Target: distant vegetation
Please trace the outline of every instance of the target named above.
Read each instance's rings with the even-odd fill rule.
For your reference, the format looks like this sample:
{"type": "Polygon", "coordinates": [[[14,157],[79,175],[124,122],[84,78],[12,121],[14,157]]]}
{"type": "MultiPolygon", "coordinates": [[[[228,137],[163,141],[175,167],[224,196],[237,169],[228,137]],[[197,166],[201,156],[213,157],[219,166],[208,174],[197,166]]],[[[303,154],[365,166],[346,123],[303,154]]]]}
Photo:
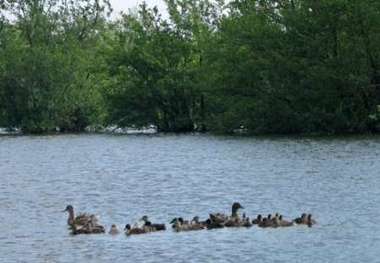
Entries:
{"type": "Polygon", "coordinates": [[[74,1],[56,0],[0,0],[0,127],[17,127],[28,133],[42,133],[52,131],[59,127],[61,131],[82,131],[89,125],[147,126],[153,123],[160,131],[183,132],[196,130],[229,133],[244,127],[249,133],[358,133],[378,131],[380,122],[380,2],[372,0],[239,0],[230,2],[199,0],[166,0],[168,16],[162,16],[157,9],[143,4],[135,12],[124,14],[117,22],[108,18],[111,10],[108,0],[78,0],[74,1]]]}

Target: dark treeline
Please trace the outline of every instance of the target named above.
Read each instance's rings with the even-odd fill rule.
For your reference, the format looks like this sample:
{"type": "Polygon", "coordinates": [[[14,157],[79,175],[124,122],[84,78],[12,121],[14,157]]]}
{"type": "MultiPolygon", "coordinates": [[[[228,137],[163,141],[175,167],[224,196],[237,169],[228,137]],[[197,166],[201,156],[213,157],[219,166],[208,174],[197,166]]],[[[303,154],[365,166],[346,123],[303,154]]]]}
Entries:
{"type": "Polygon", "coordinates": [[[244,126],[250,133],[359,133],[376,131],[380,123],[380,38],[380,0],[238,0],[229,2],[200,0],[166,0],[168,15],[162,16],[157,9],[143,4],[136,10],[122,16],[117,22],[108,18],[112,8],[107,0],[0,0],[0,127],[17,127],[28,133],[40,133],[52,131],[58,127],[63,131],[81,131],[90,125],[144,126],[154,124],[162,131],[183,132],[197,130],[229,133],[244,126]]]}

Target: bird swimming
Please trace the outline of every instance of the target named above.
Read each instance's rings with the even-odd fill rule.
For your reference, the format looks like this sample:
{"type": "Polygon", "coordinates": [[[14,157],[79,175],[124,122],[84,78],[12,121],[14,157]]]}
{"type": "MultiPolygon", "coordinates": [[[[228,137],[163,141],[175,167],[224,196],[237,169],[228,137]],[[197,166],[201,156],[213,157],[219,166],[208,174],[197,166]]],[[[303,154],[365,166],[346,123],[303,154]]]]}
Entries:
{"type": "Polygon", "coordinates": [[[148,216],[144,215],[146,216],[143,216],[140,220],[144,222],[144,226],[147,226],[147,224],[151,227],[152,231],[161,231],[166,230],[166,228],[165,224],[163,224],[151,223],[148,218],[148,216]]]}
{"type": "Polygon", "coordinates": [[[99,224],[97,219],[95,215],[83,213],[76,216],[75,217],[74,209],[72,205],[68,205],[64,211],[69,213],[67,222],[70,227],[72,231],[72,234],[94,234],[105,233],[105,228],[101,225],[99,224]]]}
{"type": "Polygon", "coordinates": [[[120,233],[120,231],[119,230],[115,224],[112,224],[111,228],[110,229],[109,234],[114,235],[116,235],[120,233]]]}
{"type": "Polygon", "coordinates": [[[238,226],[241,222],[240,218],[238,214],[239,209],[244,209],[244,208],[240,203],[236,202],[232,204],[231,212],[231,216],[228,216],[224,214],[218,213],[214,214],[210,214],[209,217],[211,224],[208,225],[208,228],[218,228],[226,226],[227,227],[238,226]]]}

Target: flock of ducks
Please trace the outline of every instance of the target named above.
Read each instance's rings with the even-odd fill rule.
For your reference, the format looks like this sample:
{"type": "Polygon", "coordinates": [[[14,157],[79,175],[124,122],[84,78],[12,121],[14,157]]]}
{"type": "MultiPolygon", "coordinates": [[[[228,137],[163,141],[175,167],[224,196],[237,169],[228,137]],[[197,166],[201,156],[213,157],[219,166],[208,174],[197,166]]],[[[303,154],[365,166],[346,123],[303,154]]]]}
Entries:
{"type": "MultiPolygon", "coordinates": [[[[304,213],[299,217],[290,221],[285,220],[282,215],[276,213],[275,215],[269,214],[266,218],[259,214],[257,218],[252,220],[244,214],[240,217],[238,211],[243,208],[240,203],[236,202],[232,205],[232,211],[231,215],[227,215],[220,213],[210,214],[208,219],[202,222],[197,215],[191,221],[185,220],[181,217],[175,218],[170,222],[174,231],[178,232],[229,227],[244,227],[248,228],[256,225],[259,227],[266,228],[289,227],[295,225],[306,225],[311,228],[316,223],[311,214],[304,213]]],[[[96,216],[89,214],[80,214],[75,217],[73,205],[68,205],[64,211],[68,213],[68,224],[72,234],[96,234],[105,233],[106,231],[105,227],[100,224],[96,216]]],[[[165,224],[160,224],[152,223],[147,216],[143,216],[139,221],[132,226],[128,223],[123,230],[126,235],[134,235],[166,230],[165,224]]],[[[120,232],[116,225],[112,225],[108,233],[112,235],[118,235],[120,232]]]]}

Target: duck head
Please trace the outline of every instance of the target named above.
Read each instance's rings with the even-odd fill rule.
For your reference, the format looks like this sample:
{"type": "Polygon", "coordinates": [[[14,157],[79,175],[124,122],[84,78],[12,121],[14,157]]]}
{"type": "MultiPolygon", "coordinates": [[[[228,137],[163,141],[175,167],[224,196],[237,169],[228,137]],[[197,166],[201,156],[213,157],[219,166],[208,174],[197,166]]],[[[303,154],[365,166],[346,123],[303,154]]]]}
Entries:
{"type": "Polygon", "coordinates": [[[71,205],[67,205],[66,209],[62,211],[65,212],[73,212],[74,210],[73,206],[71,205]]]}
{"type": "Polygon", "coordinates": [[[176,223],[183,224],[184,221],[182,217],[178,217],[180,218],[175,218],[169,223],[175,225],[176,223]]]}
{"type": "Polygon", "coordinates": [[[260,213],[257,217],[257,222],[261,222],[262,220],[262,216],[260,213]]]}
{"type": "Polygon", "coordinates": [[[124,227],[124,231],[129,230],[131,229],[131,225],[130,224],[126,224],[125,229],[124,227]]]}
{"type": "Polygon", "coordinates": [[[67,205],[66,209],[62,211],[64,212],[68,212],[69,214],[67,222],[70,226],[71,225],[74,223],[74,217],[75,219],[74,213],[74,209],[72,205],[67,205]]]}
{"type": "Polygon", "coordinates": [[[199,216],[195,216],[192,220],[192,222],[196,223],[197,225],[199,222],[199,216]]]}
{"type": "Polygon", "coordinates": [[[234,204],[233,202],[232,209],[232,215],[233,217],[237,216],[237,213],[239,209],[244,209],[244,208],[239,202],[235,202],[234,204]]]}

